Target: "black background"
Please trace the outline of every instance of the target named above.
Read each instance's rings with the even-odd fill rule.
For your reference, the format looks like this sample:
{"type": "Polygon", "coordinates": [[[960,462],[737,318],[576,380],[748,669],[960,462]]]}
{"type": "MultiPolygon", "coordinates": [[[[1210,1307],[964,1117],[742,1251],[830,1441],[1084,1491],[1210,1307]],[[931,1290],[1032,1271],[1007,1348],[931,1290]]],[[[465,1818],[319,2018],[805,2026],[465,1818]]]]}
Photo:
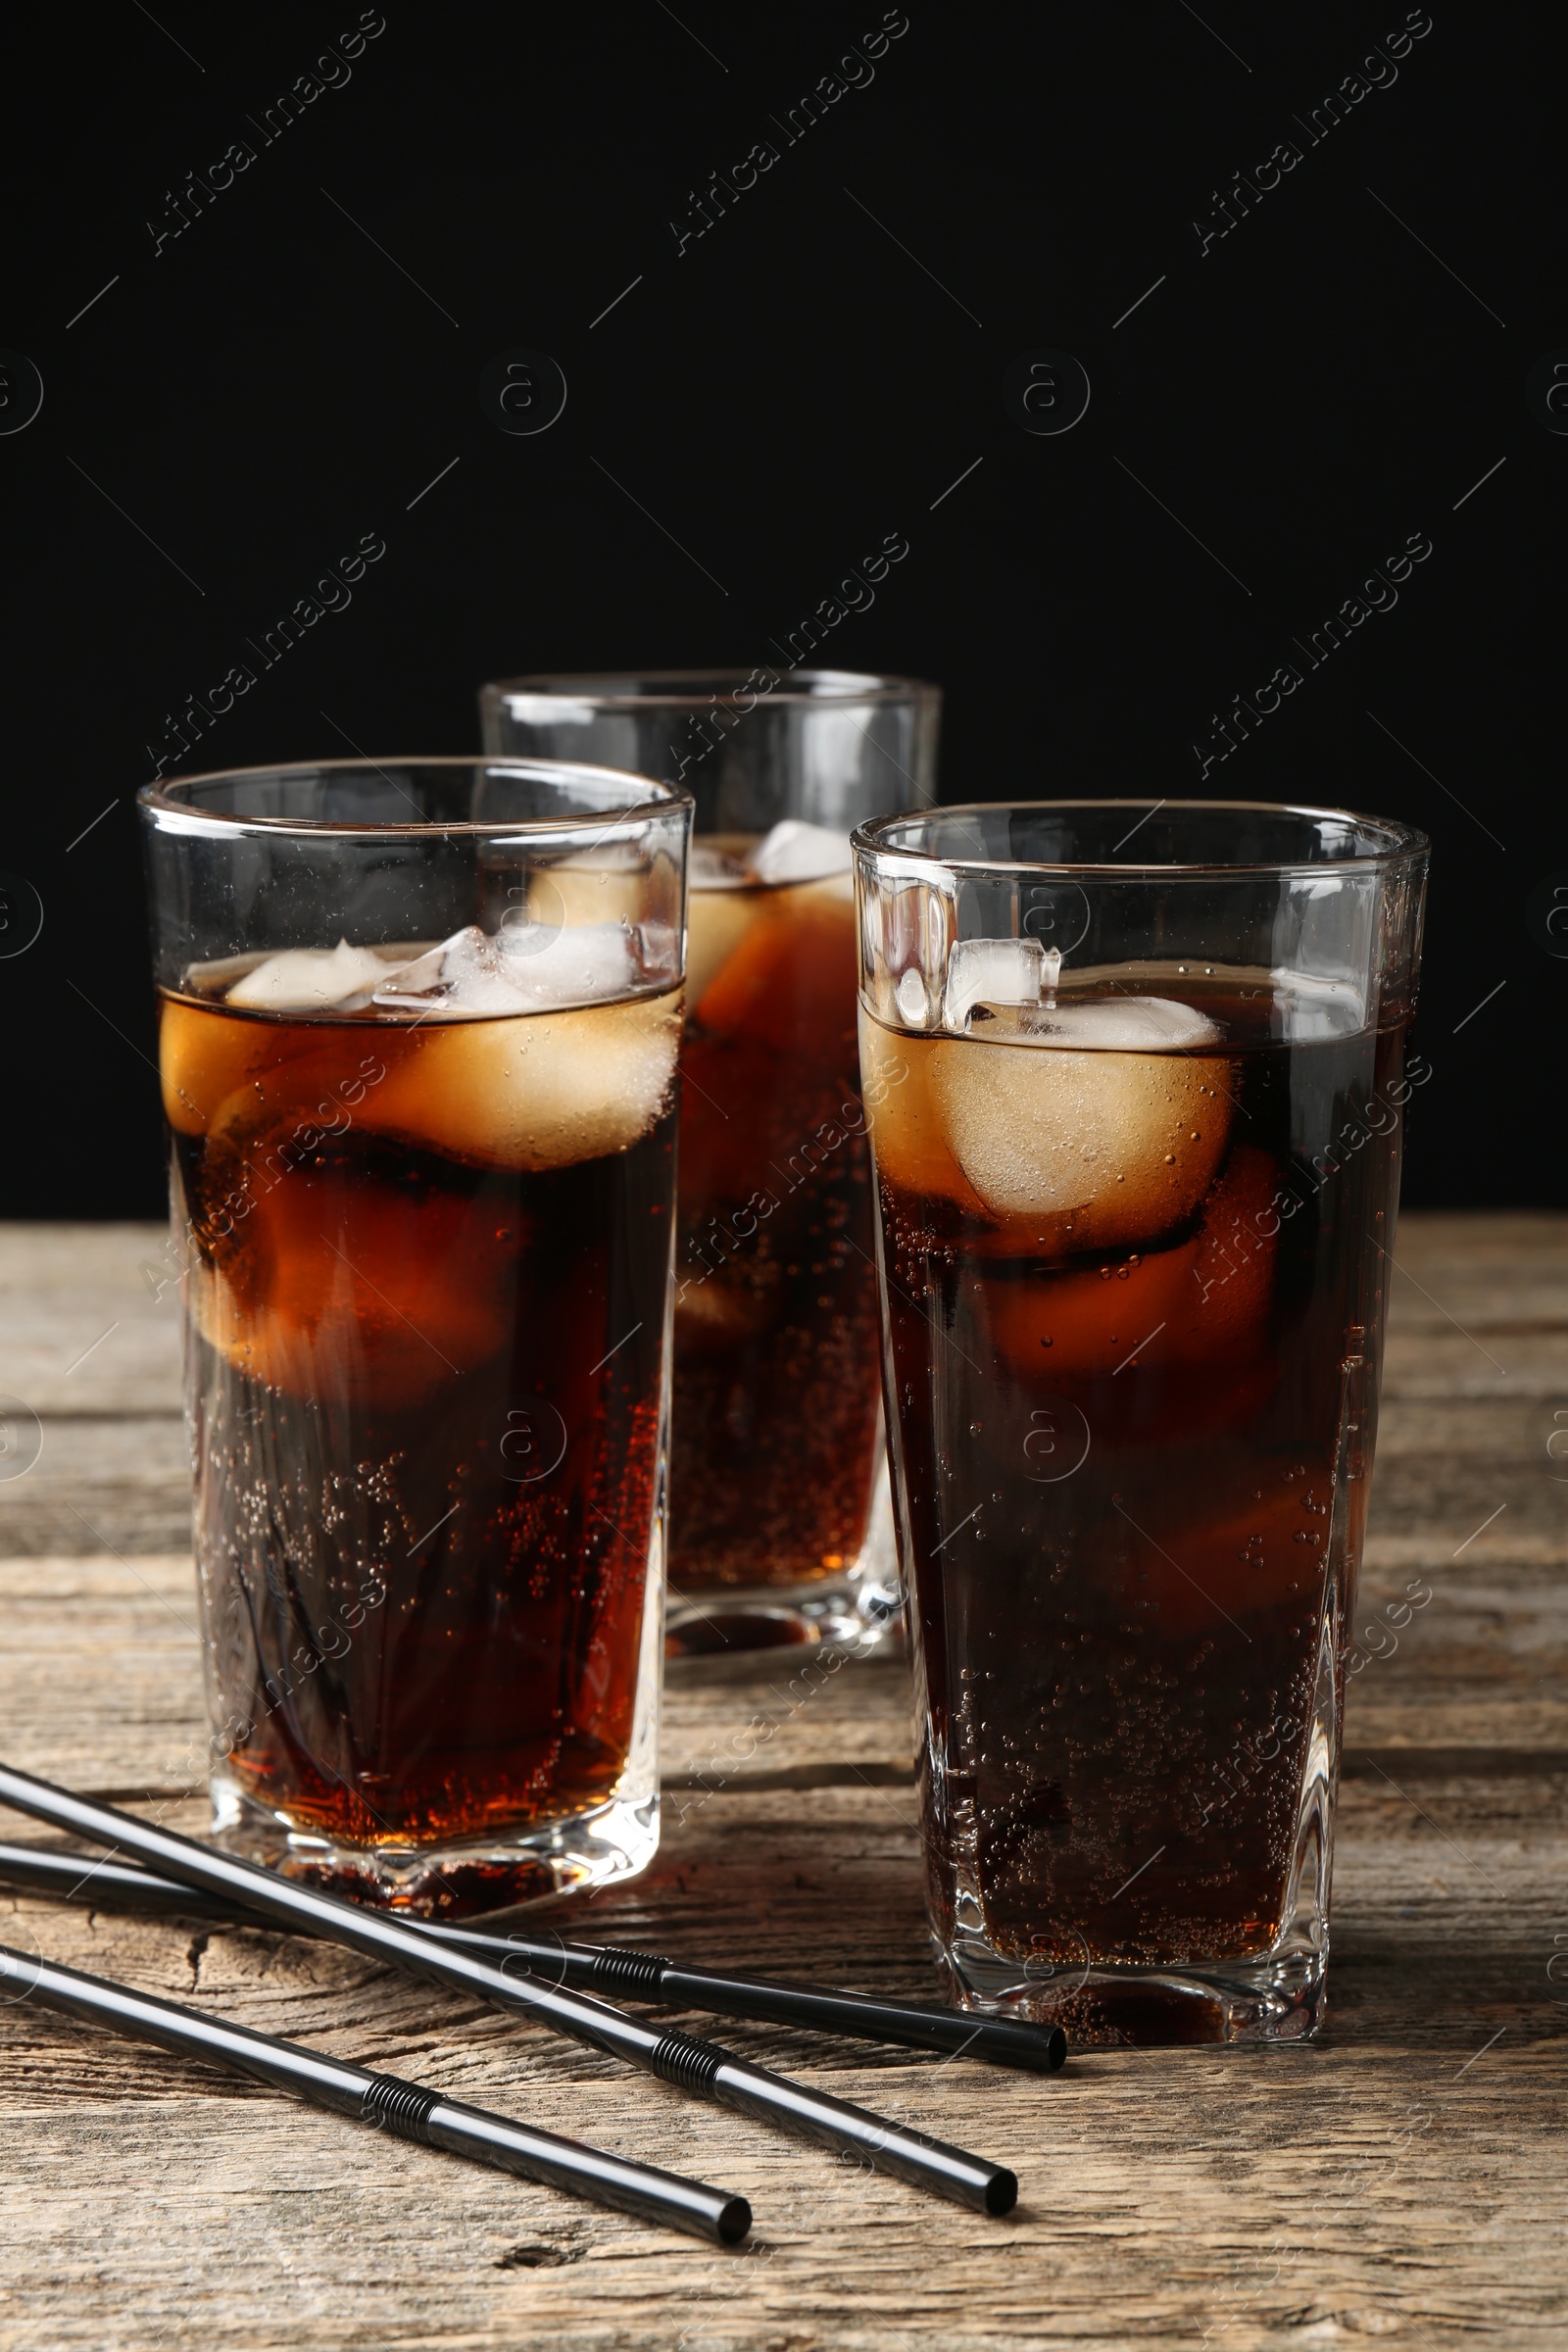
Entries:
{"type": "Polygon", "coordinates": [[[217,11],[163,4],[48,12],[9,35],[4,170],[9,276],[0,338],[42,373],[42,411],[0,444],[9,583],[4,868],[41,896],[42,935],[0,965],[10,1117],[5,1207],[25,1215],[157,1215],[163,1197],[134,798],[182,706],[248,662],[258,683],[171,768],[476,748],[475,685],[523,668],[752,663],[893,531],[910,553],[822,651],[834,665],[912,671],[944,684],[943,797],[1194,796],[1211,715],[1259,684],[1413,532],[1432,556],[1200,788],[1222,796],[1340,802],[1419,822],[1436,844],[1420,1040],[1436,1070],[1412,1116],[1408,1202],[1538,1203],[1561,1200],[1563,961],[1543,912],[1568,869],[1556,699],[1567,445],[1530,413],[1525,374],[1568,339],[1559,162],[1564,52],[1547,12],[1435,6],[1430,30],[1315,144],[1310,112],[1407,20],[1403,7],[938,8],[910,0],[906,31],[792,145],[777,122],[884,19],[881,9],[418,7],[386,0],[384,30],[270,144],[252,122],[360,21],[356,7],[217,11]],[[1022,431],[1001,398],[1008,364],[1042,347],[1075,354],[1093,385],[1088,414],[1056,437],[1022,431]],[[515,346],[554,356],[569,397],[547,433],[505,436],[480,409],[480,371],[515,346]],[[368,532],[387,544],[341,610],[265,670],[247,648],[368,532]],[[764,139],[779,161],[678,256],[669,220],[697,226],[690,195],[764,139]],[[257,159],[155,254],[170,197],[239,139],[257,159]],[[1292,139],[1302,160],[1202,253],[1219,192],[1292,139]]]}

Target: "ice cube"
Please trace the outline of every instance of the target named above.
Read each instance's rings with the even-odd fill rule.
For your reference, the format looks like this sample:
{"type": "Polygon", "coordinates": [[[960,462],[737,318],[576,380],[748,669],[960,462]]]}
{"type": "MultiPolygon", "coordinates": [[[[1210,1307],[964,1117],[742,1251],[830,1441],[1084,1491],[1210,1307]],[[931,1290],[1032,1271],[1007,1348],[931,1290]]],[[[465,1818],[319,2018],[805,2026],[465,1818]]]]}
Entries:
{"type": "Polygon", "coordinates": [[[681,1027],[679,993],[669,993],[510,1019],[435,1018],[408,1029],[384,1029],[378,1038],[387,1075],[368,1087],[354,1113],[355,1124],[468,1162],[537,1172],[625,1151],[649,1130],[670,1100],[681,1027]]]}
{"type": "Polygon", "coordinates": [[[1367,1017],[1364,992],[1353,983],[1287,969],[1276,969],[1269,974],[1275,994],[1274,1030],[1295,1042],[1352,1035],[1364,1025],[1367,1017]]]}
{"type": "Polygon", "coordinates": [[[412,961],[392,971],[383,981],[371,1001],[377,1004],[401,1005],[415,999],[421,1004],[441,987],[447,949],[444,944],[430,949],[412,961]]]}
{"type": "Polygon", "coordinates": [[[919,970],[912,966],[904,972],[899,981],[895,993],[900,1016],[911,1028],[924,1028],[928,1017],[928,1001],[925,983],[919,970]]]}
{"type": "Polygon", "coordinates": [[[374,995],[375,1005],[389,1009],[425,1011],[446,1019],[526,1012],[606,1002],[626,995],[637,979],[634,939],[624,922],[587,924],[564,929],[524,919],[509,921],[493,936],[471,925],[384,980],[374,995]]]}
{"type": "Polygon", "coordinates": [[[853,870],[853,854],[847,833],[796,819],[785,819],[774,825],[750,854],[748,863],[754,878],[771,885],[816,880],[853,870]]]}
{"type": "Polygon", "coordinates": [[[257,1023],[232,1021],[216,1008],[166,997],[159,1009],[159,1057],[165,1112],[172,1129],[183,1134],[206,1134],[219,1108],[259,1068],[268,1069],[275,1060],[275,1047],[282,1033],[257,1023]]]}
{"type": "Polygon", "coordinates": [[[944,1004],[944,1023],[951,1032],[963,1035],[970,1006],[983,1000],[1006,1005],[1033,1006],[1040,1001],[1045,978],[1044,951],[1038,940],[1006,937],[959,940],[951,949],[944,1004]]]}
{"type": "Polygon", "coordinates": [[[494,1219],[476,1217],[470,1200],[459,1193],[388,1183],[363,1166],[291,1172],[280,1182],[260,1173],[248,1184],[243,1239],[219,1250],[216,1264],[197,1253],[189,1269],[188,1297],[204,1338],[252,1378],[300,1396],[339,1396],[348,1367],[360,1392],[381,1405],[417,1403],[495,1355],[512,1338],[514,1274],[508,1250],[496,1237],[494,1219]]]}
{"type": "Polygon", "coordinates": [[[859,1014],[859,1056],[864,1100],[878,1175],[924,1201],[938,1196],[956,1202],[977,1220],[986,1213],[948,1149],[946,1122],[930,1088],[934,1065],[951,1048],[941,1040],[913,1041],[906,1032],[880,1023],[862,1004],[859,1014]]]}
{"type": "Polygon", "coordinates": [[[247,952],[221,958],[194,961],[184,966],[181,987],[188,994],[207,1001],[216,1001],[224,997],[230,985],[255,969],[265,958],[256,952],[247,952]]]}
{"type": "Polygon", "coordinates": [[[750,880],[738,866],[735,879],[712,887],[694,878],[688,908],[687,956],[687,1004],[694,1011],[708,990],[765,908],[765,895],[754,887],[737,887],[750,880]]]}
{"type": "Polygon", "coordinates": [[[930,1083],[952,1152],[969,1185],[993,1215],[1038,1225],[1040,1246],[1075,1250],[1128,1245],[1163,1234],[1193,1212],[1214,1176],[1230,1132],[1237,1066],[1227,1058],[1178,1050],[1214,1039],[1213,1025],[1182,1004],[1133,999],[1026,1012],[971,1007],[969,1037],[936,1046],[930,1083]]]}
{"type": "Polygon", "coordinates": [[[650,917],[630,928],[630,941],[636,957],[638,978],[645,984],[664,988],[675,985],[681,977],[680,946],[681,934],[676,925],[650,917]]]}
{"type": "Polygon", "coordinates": [[[988,1031],[988,1042],[1007,1041],[1051,1047],[1083,1047],[1104,1052],[1140,1053],[1188,1051],[1217,1042],[1221,1033],[1215,1024],[1196,1008],[1178,1001],[1142,997],[1032,1006],[1025,1003],[1022,1018],[1010,1018],[1017,1001],[1001,998],[992,1001],[985,991],[965,1009],[966,1034],[984,1022],[996,1021],[1000,1027],[988,1031]]]}
{"type": "Polygon", "coordinates": [[[691,891],[732,890],[746,886],[753,879],[745,862],[708,841],[693,840],[689,854],[689,878],[691,891]]]}
{"type": "Polygon", "coordinates": [[[373,950],[352,948],[342,939],[333,951],[306,949],[284,951],[268,957],[227,988],[223,1002],[235,1006],[283,1013],[358,1009],[369,1002],[373,991],[387,976],[386,960],[373,950]]]}
{"type": "Polygon", "coordinates": [[[471,925],[385,978],[372,999],[378,1008],[416,1011],[446,1017],[529,1010],[529,1000],[509,980],[498,941],[471,925]]]}
{"type": "Polygon", "coordinates": [[[675,1324],[681,1348],[694,1357],[726,1349],[746,1340],[754,1340],[766,1330],[777,1311],[776,1300],[768,1289],[760,1285],[728,1282],[711,1275],[683,1279],[677,1287],[674,1309],[675,1324]]]}
{"type": "Polygon", "coordinates": [[[1019,1372],[1039,1374],[1047,1343],[1052,1376],[1074,1378],[1130,1368],[1129,1357],[1162,1371],[1222,1364],[1234,1372],[1259,1348],[1267,1321],[1278,1242],[1269,1225],[1280,1171],[1270,1154],[1241,1144],[1204,1200],[1198,1230],[1174,1246],[1132,1254],[1116,1268],[1116,1281],[1106,1286],[1098,1267],[996,1284],[990,1299],[991,1326],[1001,1352],[1019,1372]]]}
{"type": "Polygon", "coordinates": [[[699,1024],[712,1035],[753,1041],[797,1061],[831,1070],[848,1048],[855,1004],[856,928],[853,905],[839,895],[837,880],[783,892],[757,890],[741,894],[699,894],[691,901],[691,919],[699,925],[698,946],[703,951],[702,922],[718,910],[750,909],[750,920],[728,949],[713,978],[688,989],[688,1002],[699,1024]]]}
{"type": "Polygon", "coordinates": [[[553,932],[541,924],[502,933],[502,969],[514,985],[522,987],[534,1006],[555,1008],[605,1003],[625,995],[638,980],[636,946],[630,925],[622,920],[583,924],[553,932]]]}
{"type": "Polygon", "coordinates": [[[557,928],[624,920],[635,922],[650,895],[649,877],[640,859],[628,858],[613,858],[607,849],[593,864],[538,868],[529,875],[526,888],[527,914],[533,922],[557,928]]]}

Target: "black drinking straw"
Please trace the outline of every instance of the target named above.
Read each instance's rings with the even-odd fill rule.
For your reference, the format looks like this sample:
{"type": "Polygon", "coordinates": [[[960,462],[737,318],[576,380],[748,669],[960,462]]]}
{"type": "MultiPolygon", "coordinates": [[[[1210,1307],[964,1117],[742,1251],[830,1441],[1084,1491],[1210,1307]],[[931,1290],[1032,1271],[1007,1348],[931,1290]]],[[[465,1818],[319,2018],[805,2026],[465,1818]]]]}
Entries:
{"type": "Polygon", "coordinates": [[[111,1981],[62,1967],[0,1944],[0,1999],[26,2000],[167,2050],[215,2062],[359,2123],[583,2196],[599,2203],[727,2245],[744,2240],[753,2219],[746,2199],[453,2100],[416,2082],[356,2067],[302,2045],[222,2022],[186,2006],[139,1993],[111,1981]]]}
{"type": "Polygon", "coordinates": [[[601,2000],[507,1971],[403,1922],[357,1908],[287,1878],[0,1764],[0,1800],[64,1832],[130,1855],[182,1884],[234,1899],[279,1926],[315,1933],[377,1960],[389,1962],[523,2014],[582,2043],[646,2070],[690,2095],[703,2096],[833,2148],[842,2154],[990,2214],[1008,2213],[1016,2201],[1017,2181],[1010,2171],[730,2055],[716,2044],[670,2031],[662,2033],[601,2000]]]}
{"type": "MultiPolygon", "coordinates": [[[[1059,2070],[1067,2048],[1062,2029],[1009,2020],[992,2020],[917,2004],[887,2002],[857,1993],[688,1967],[661,1955],[420,1921],[412,1923],[421,1934],[457,1947],[495,1956],[552,1983],[672,2008],[693,2009],[958,2054],[1041,2073],[1059,2070]]],[[[0,1882],[60,1899],[245,1922],[255,1913],[232,1899],[202,1895],[142,1869],[0,1843],[0,1882]]]]}

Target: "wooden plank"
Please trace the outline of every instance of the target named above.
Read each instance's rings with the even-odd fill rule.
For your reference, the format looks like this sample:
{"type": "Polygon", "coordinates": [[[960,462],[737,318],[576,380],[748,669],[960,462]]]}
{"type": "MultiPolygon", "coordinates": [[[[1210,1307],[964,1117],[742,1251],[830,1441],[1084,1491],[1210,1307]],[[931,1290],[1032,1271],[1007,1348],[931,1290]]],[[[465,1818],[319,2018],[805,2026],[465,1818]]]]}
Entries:
{"type": "Polygon", "coordinates": [[[139,1416],[122,1415],[43,1419],[41,1452],[26,1475],[0,1482],[0,1552],[16,1555],[113,1550],[132,1554],[190,1547],[191,1523],[189,1455],[182,1421],[174,1415],[139,1416]]]}
{"type": "Polygon", "coordinates": [[[1437,1317],[1424,1329],[1402,1313],[1392,1319],[1384,1372],[1384,1396],[1396,1398],[1489,1397],[1519,1396],[1562,1402],[1565,1395],[1563,1327],[1533,1328],[1522,1331],[1511,1326],[1506,1337],[1470,1325],[1460,1332],[1437,1317]]]}
{"type": "Polygon", "coordinates": [[[161,1258],[170,1228],[165,1220],[85,1222],[0,1220],[0,1298],[33,1292],[68,1293],[79,1285],[108,1288],[122,1294],[145,1293],[140,1264],[161,1258]]]}
{"type": "Polygon", "coordinates": [[[1437,1271],[1445,1283],[1461,1283],[1472,1269],[1494,1270],[1502,1278],[1532,1289],[1530,1269],[1540,1267],[1543,1280],[1568,1281],[1568,1213],[1544,1209],[1461,1210],[1403,1209],[1399,1214],[1395,1251],[1396,1259],[1424,1281],[1429,1270],[1437,1271]]]}
{"type": "Polygon", "coordinates": [[[39,1416],[175,1413],[180,1410],[179,1299],[163,1224],[53,1225],[0,1224],[0,1391],[21,1398],[39,1416]]]}

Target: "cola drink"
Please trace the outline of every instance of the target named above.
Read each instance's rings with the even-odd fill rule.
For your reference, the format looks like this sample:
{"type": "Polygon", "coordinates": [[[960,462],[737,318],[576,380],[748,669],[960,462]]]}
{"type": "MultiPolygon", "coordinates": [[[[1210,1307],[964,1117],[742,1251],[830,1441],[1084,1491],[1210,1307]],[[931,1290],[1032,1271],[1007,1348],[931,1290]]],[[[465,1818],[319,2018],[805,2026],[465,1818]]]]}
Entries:
{"type": "Polygon", "coordinates": [[[865,1125],[857,1067],[855,909],[847,840],[821,827],[786,820],[767,837],[712,836],[694,844],[691,868],[676,1274],[672,1499],[672,1572],[678,1591],[823,1586],[858,1562],[881,1458],[878,1321],[865,1125]]]}
{"type": "Polygon", "coordinates": [[[1360,1549],[1403,1120],[1405,1002],[1369,1026],[1354,989],[1265,971],[1152,962],[1055,985],[1061,965],[1026,939],[956,945],[938,1033],[920,1035],[860,1012],[886,1278],[893,1494],[917,1627],[931,1917],[961,1995],[1069,2017],[1088,2038],[1223,2038],[1181,1972],[1269,1955],[1300,1910],[1324,1904],[1343,1624],[1360,1549]],[[1161,2002],[1160,1972],[1186,1989],[1161,2002]]]}
{"type": "MultiPolygon", "coordinates": [[[[808,665],[795,646],[781,667],[530,674],[488,683],[479,694],[484,740],[491,753],[596,760],[680,784],[693,797],[675,1328],[670,1633],[673,1656],[829,1640],[864,1649],[893,1635],[903,1619],[886,1498],[868,1165],[855,1051],[856,936],[849,834],[879,811],[933,801],[941,692],[915,679],[808,665]]],[[[861,567],[880,581],[898,550],[861,567]]]]}
{"type": "Polygon", "coordinates": [[[187,1389],[210,1699],[223,1756],[214,1787],[220,1821],[283,1839],[289,1866],[374,1899],[456,1913],[572,1884],[571,1854],[636,1770],[651,1786],[664,1437],[662,1381],[672,1222],[680,989],[642,981],[625,924],[586,931],[529,927],[511,946],[470,930],[437,948],[306,950],[199,968],[161,1000],[160,1044],[188,1319],[187,1389]]]}

